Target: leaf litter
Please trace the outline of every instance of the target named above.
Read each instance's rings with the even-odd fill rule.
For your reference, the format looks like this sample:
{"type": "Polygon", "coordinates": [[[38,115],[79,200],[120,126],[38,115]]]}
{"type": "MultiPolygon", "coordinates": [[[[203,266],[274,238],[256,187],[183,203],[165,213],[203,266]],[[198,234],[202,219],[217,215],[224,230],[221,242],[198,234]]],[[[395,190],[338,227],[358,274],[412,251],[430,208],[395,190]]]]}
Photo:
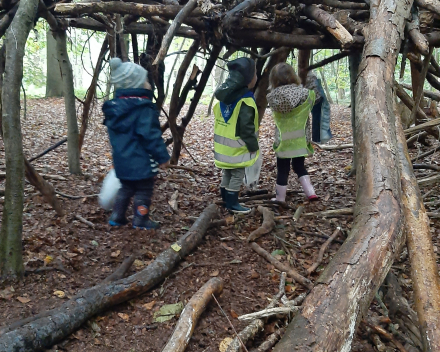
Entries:
{"type": "MultiPolygon", "coordinates": [[[[61,298],[74,296],[82,289],[98,284],[113,272],[128,255],[140,253],[128,274],[140,270],[184,233],[207,205],[220,199],[218,187],[222,173],[213,166],[213,117],[206,117],[206,106],[199,105],[185,135],[185,144],[197,163],[183,149],[180,164],[199,171],[192,175],[185,170],[169,169],[157,176],[152,208],[152,218],[161,222],[161,229],[155,232],[135,230],[128,226],[113,228],[107,225],[109,213],[100,208],[96,198],[87,196],[99,193],[102,181],[112,165],[111,152],[99,105],[95,104],[81,157],[82,175],[74,177],[68,173],[66,144],[32,163],[39,172],[60,176],[50,181],[60,193],[85,196],[78,199],[60,198],[67,215],[59,219],[32,186],[26,184],[23,220],[23,250],[26,267],[32,269],[62,265],[67,272],[55,270],[28,273],[21,283],[0,288],[0,328],[13,321],[59,306],[61,298]],[[94,230],[74,218],[78,214],[97,225],[94,230]]],[[[224,290],[218,300],[239,332],[247,324],[234,318],[264,308],[278,290],[279,272],[250,249],[246,241],[248,234],[261,225],[261,217],[252,215],[235,218],[220,210],[228,225],[208,231],[204,242],[175,269],[181,271],[145,294],[102,313],[58,345],[65,350],[96,352],[106,350],[118,352],[135,351],[161,351],[172,332],[179,313],[162,314],[164,307],[178,305],[182,308],[199,288],[214,275],[224,279],[224,290]],[[168,321],[154,325],[155,319],[172,316],[168,321]]],[[[352,217],[323,219],[301,218],[296,223],[289,218],[295,210],[273,207],[275,216],[282,216],[273,232],[259,239],[259,244],[283,262],[302,272],[314,262],[324,239],[310,234],[331,233],[332,228],[340,226],[346,235],[351,230],[352,217]]],[[[289,179],[289,189],[299,192],[291,195],[288,202],[294,209],[304,204],[304,213],[351,207],[355,204],[355,179],[346,176],[352,157],[352,150],[326,151],[316,149],[314,156],[307,159],[306,164],[317,192],[322,200],[316,203],[307,203],[293,171],[289,179]]],[[[67,135],[63,99],[28,100],[27,119],[22,121],[24,150],[26,157],[33,157],[67,135]]],[[[186,351],[195,352],[224,350],[234,333],[216,305],[209,305],[200,319],[186,351]]],[[[263,164],[259,187],[272,192],[275,184],[276,164],[272,146],[273,124],[268,110],[260,129],[263,164]]],[[[335,137],[330,144],[351,143],[350,111],[346,106],[332,106],[332,131],[335,137]]],[[[333,242],[327,251],[322,264],[312,278],[316,278],[341,245],[333,242]]],[[[289,279],[285,290],[290,300],[305,291],[289,279]]],[[[363,351],[369,342],[359,333],[351,350],[363,351]]],[[[412,303],[411,280],[402,278],[406,298],[412,303]]],[[[404,260],[396,270],[409,276],[409,264],[404,260]]],[[[433,239],[437,250],[440,233],[439,228],[433,225],[433,239]]],[[[438,164],[438,156],[434,154],[423,161],[438,164]]],[[[426,146],[410,150],[413,155],[426,151],[426,146]]],[[[438,191],[426,200],[434,203],[439,200],[438,191]]],[[[263,341],[269,331],[258,336],[256,344],[263,341]]],[[[427,174],[426,170],[416,170],[417,175],[427,174]]],[[[5,169],[4,160],[0,160],[0,169],[5,169]]],[[[185,116],[186,106],[182,110],[181,116],[185,116]]],[[[436,211],[434,204],[428,211],[436,211]]]]}

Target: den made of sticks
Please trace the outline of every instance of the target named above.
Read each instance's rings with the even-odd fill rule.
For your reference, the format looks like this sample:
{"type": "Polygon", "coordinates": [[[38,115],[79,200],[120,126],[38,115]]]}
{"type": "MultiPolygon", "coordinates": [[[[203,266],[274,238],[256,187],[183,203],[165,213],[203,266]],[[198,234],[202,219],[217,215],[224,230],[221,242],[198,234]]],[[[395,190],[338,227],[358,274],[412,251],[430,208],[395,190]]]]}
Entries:
{"type": "MultiPolygon", "coordinates": [[[[32,351],[201,352],[368,351],[440,352],[440,293],[438,248],[440,244],[440,111],[437,105],[440,100],[440,0],[247,0],[241,1],[182,0],[98,1],[0,0],[0,88],[1,96],[0,189],[0,352],[32,351]],[[135,186],[150,194],[147,207],[133,190],[133,206],[122,219],[114,217],[121,192],[138,179],[126,179],[108,189],[118,191],[113,208],[102,205],[103,181],[119,170],[106,108],[123,100],[145,104],[156,120],[139,132],[134,124],[123,127],[138,133],[127,145],[143,136],[163,146],[162,156],[151,153],[154,187],[135,186]],[[259,153],[246,149],[252,161],[260,160],[262,166],[253,182],[246,181],[251,163],[239,167],[247,170],[239,192],[224,187],[217,149],[220,140],[233,145],[244,141],[219,134],[217,118],[226,114],[215,96],[223,83],[233,79],[232,62],[251,62],[256,76],[234,103],[252,106],[259,153]],[[285,137],[269,94],[277,92],[271,75],[284,62],[299,75],[295,87],[308,93],[299,106],[308,106],[300,137],[307,141],[323,108],[316,114],[315,88],[308,87],[308,78],[314,77],[328,113],[329,138],[313,140],[313,151],[305,160],[306,176],[299,174],[293,160],[287,187],[279,183],[280,164],[276,136],[285,137]],[[134,97],[117,90],[114,63],[134,65],[143,95],[134,97]]],[[[123,172],[140,166],[145,160],[135,159],[123,172]]]]}

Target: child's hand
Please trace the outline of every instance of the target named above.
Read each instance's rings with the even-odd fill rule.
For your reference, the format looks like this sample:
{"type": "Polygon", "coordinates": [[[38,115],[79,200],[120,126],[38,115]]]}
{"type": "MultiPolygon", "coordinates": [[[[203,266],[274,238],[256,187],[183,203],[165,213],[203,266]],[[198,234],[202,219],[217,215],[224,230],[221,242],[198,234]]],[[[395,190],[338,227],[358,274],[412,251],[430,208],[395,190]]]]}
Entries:
{"type": "Polygon", "coordinates": [[[166,170],[169,164],[169,161],[166,161],[168,162],[159,165],[159,168],[162,170],[166,170]]]}

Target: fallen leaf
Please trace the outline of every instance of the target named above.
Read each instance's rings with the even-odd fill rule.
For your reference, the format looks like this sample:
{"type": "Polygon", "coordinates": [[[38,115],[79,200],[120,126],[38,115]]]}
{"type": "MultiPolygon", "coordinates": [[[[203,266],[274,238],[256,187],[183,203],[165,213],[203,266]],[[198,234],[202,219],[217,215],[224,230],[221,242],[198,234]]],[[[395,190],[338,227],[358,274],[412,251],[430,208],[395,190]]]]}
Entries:
{"type": "Polygon", "coordinates": [[[182,302],[177,302],[179,303],[173,304],[163,305],[154,315],[154,321],[157,322],[161,323],[169,320],[181,313],[184,308],[184,306],[182,302]]]}
{"type": "Polygon", "coordinates": [[[219,347],[219,351],[222,352],[226,352],[226,351],[233,340],[231,337],[227,337],[221,341],[219,347]]]}
{"type": "Polygon", "coordinates": [[[155,304],[156,302],[157,301],[152,301],[148,303],[142,305],[142,307],[148,310],[151,310],[155,304]]]}
{"type": "Polygon", "coordinates": [[[59,298],[64,298],[66,296],[65,293],[65,292],[58,290],[56,290],[52,293],[59,298]]]}
{"type": "Polygon", "coordinates": [[[17,300],[22,303],[24,304],[30,302],[31,300],[31,299],[23,297],[17,297],[17,300]]]}
{"type": "Polygon", "coordinates": [[[116,251],[111,253],[111,257],[114,258],[118,257],[120,255],[121,251],[119,250],[116,251]]]}
{"type": "Polygon", "coordinates": [[[118,313],[118,316],[125,321],[128,321],[129,319],[129,318],[128,314],[122,313],[118,313]]]}
{"type": "Polygon", "coordinates": [[[52,256],[48,255],[44,258],[44,262],[46,266],[47,265],[51,263],[54,259],[52,256]]]}
{"type": "Polygon", "coordinates": [[[233,248],[229,247],[224,243],[222,241],[221,246],[222,246],[226,249],[230,251],[233,251],[233,248]]]}
{"type": "Polygon", "coordinates": [[[324,196],[324,201],[328,201],[330,197],[330,193],[327,193],[325,197],[324,196]]]}
{"type": "Polygon", "coordinates": [[[145,266],[145,263],[143,261],[136,259],[133,264],[135,267],[140,268],[145,266]]]}
{"type": "Polygon", "coordinates": [[[219,275],[219,270],[216,270],[210,274],[211,277],[215,277],[219,275]]]}
{"type": "Polygon", "coordinates": [[[0,299],[9,300],[13,297],[13,293],[15,292],[14,288],[12,286],[3,290],[0,290],[0,299]]]}
{"type": "Polygon", "coordinates": [[[256,279],[260,278],[260,275],[257,271],[253,270],[251,272],[251,277],[252,279],[256,279]]]}
{"type": "Polygon", "coordinates": [[[239,315],[232,309],[231,310],[231,314],[232,318],[237,319],[239,315]]]}
{"type": "Polygon", "coordinates": [[[234,223],[234,216],[227,216],[225,220],[226,220],[227,225],[234,223]]]}

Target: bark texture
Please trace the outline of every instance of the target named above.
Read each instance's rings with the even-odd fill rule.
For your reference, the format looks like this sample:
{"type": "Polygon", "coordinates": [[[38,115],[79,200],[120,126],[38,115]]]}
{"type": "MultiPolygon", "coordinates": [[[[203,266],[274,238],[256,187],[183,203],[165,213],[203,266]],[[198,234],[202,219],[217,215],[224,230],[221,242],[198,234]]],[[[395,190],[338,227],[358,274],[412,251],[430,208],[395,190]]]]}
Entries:
{"type": "Polygon", "coordinates": [[[20,91],[23,75],[23,57],[25,53],[26,40],[33,25],[33,21],[36,15],[38,6],[38,0],[21,0],[17,12],[10,26],[7,31],[5,40],[6,52],[5,70],[2,89],[2,124],[6,169],[5,199],[0,236],[0,280],[8,278],[14,279],[22,276],[24,272],[22,253],[22,227],[24,172],[24,161],[20,117],[20,91]]]}
{"type": "Polygon", "coordinates": [[[185,307],[181,314],[174,331],[167,344],[161,352],[184,352],[188,344],[194,330],[201,315],[205,310],[211,299],[213,294],[218,295],[223,291],[223,281],[218,278],[211,278],[204,286],[198,290],[185,307]]]}
{"type": "Polygon", "coordinates": [[[47,64],[46,87],[46,97],[63,97],[63,83],[61,75],[59,68],[56,45],[56,41],[52,34],[51,30],[46,31],[46,42],[47,64]]]}
{"type": "Polygon", "coordinates": [[[400,207],[400,185],[395,152],[396,141],[395,126],[395,117],[393,109],[393,79],[396,59],[404,32],[405,19],[409,17],[412,1],[391,1],[372,2],[371,18],[356,88],[356,137],[355,152],[363,157],[357,160],[358,171],[356,183],[357,193],[354,224],[349,236],[317,281],[315,286],[304,302],[302,310],[291,322],[283,338],[275,347],[274,352],[289,351],[350,351],[356,329],[380,285],[383,281],[402,245],[403,239],[402,229],[403,219],[400,207]]]}
{"type": "Polygon", "coordinates": [[[417,312],[422,338],[423,350],[428,352],[435,351],[440,351],[440,284],[437,265],[430,231],[429,220],[411,163],[406,144],[405,138],[400,121],[397,119],[396,128],[398,132],[398,146],[399,166],[401,174],[402,200],[402,207],[405,218],[405,230],[407,241],[408,252],[411,265],[411,275],[415,298],[415,307],[417,312]]]}
{"type": "Polygon", "coordinates": [[[171,273],[174,267],[180,260],[191,252],[201,241],[210,225],[210,221],[217,213],[216,205],[210,205],[204,211],[186,234],[176,242],[178,247],[170,248],[161,253],[147,268],[129,277],[111,283],[98,285],[83,291],[57,309],[52,310],[49,315],[44,314],[41,318],[0,336],[0,352],[13,352],[18,351],[23,352],[40,351],[50,347],[73,332],[94,315],[110,307],[131,299],[149,290],[171,273]]]}
{"type": "Polygon", "coordinates": [[[63,86],[65,106],[67,120],[68,138],[68,158],[69,170],[71,174],[79,174],[81,173],[79,156],[80,158],[79,145],[79,134],[76,113],[74,88],[72,67],[67,52],[66,31],[58,31],[54,33],[57,43],[58,60],[63,82],[63,86]]]}

